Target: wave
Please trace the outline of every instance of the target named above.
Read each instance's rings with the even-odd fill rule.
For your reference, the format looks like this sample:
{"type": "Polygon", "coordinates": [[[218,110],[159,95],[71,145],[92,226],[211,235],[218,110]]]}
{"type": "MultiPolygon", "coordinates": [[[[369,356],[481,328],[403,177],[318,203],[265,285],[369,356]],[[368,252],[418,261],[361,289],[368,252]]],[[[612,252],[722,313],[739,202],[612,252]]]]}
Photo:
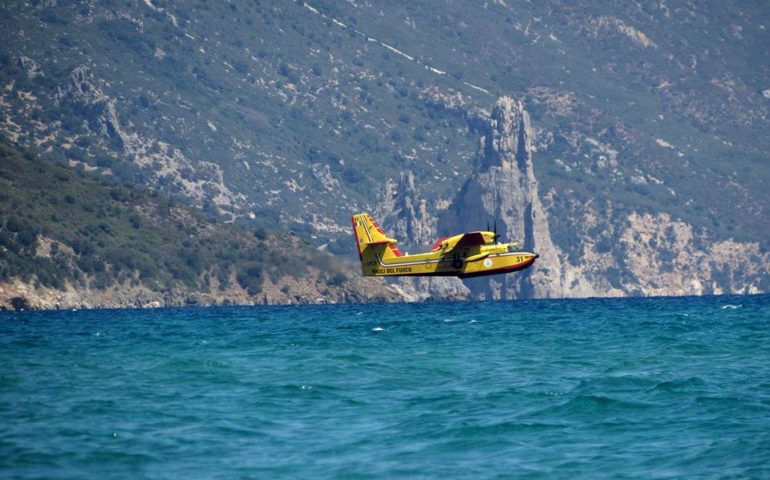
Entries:
{"type": "Polygon", "coordinates": [[[595,395],[579,395],[573,396],[559,404],[547,407],[533,413],[537,418],[550,418],[554,417],[572,421],[593,421],[597,419],[606,419],[606,415],[627,415],[631,418],[640,411],[657,408],[659,404],[615,398],[609,396],[595,395]]]}
{"type": "Polygon", "coordinates": [[[699,377],[688,377],[690,378],[668,380],[660,382],[655,385],[653,390],[658,390],[670,392],[679,391],[687,392],[689,390],[702,387],[706,385],[705,381],[699,377]]]}
{"type": "Polygon", "coordinates": [[[743,307],[739,303],[738,305],[732,304],[727,304],[720,307],[723,310],[735,310],[743,307]]]}

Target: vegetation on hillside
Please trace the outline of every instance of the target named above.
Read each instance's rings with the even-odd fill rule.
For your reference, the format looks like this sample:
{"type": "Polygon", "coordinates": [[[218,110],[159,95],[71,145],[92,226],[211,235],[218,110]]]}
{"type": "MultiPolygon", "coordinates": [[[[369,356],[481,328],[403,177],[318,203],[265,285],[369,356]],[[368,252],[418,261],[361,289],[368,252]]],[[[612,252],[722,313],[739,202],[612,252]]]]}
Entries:
{"type": "Polygon", "coordinates": [[[190,291],[225,290],[235,282],[252,295],[260,293],[266,275],[276,281],[283,276],[302,277],[310,266],[320,269],[332,285],[346,282],[346,271],[326,254],[316,251],[293,236],[283,236],[261,229],[251,231],[238,226],[215,221],[195,209],[160,194],[104,180],[69,167],[44,160],[1,139],[0,144],[0,282],[18,279],[41,286],[62,289],[67,283],[78,288],[104,289],[116,284],[143,285],[155,291],[168,291],[177,286],[190,291]]]}
{"type": "Polygon", "coordinates": [[[188,198],[211,211],[227,211],[254,226],[281,226],[335,253],[355,254],[346,229],[351,211],[375,207],[386,181],[407,170],[414,173],[416,188],[435,216],[460,188],[470,172],[480,138],[479,119],[501,94],[522,99],[532,118],[535,168],[547,206],[554,241],[575,260],[582,255],[584,239],[601,237],[602,247],[622,256],[621,246],[605,233],[627,221],[631,212],[665,212],[716,238],[759,242],[764,250],[770,249],[770,217],[767,213],[770,145],[767,119],[770,114],[770,59],[765,22],[769,8],[762,2],[727,3],[714,1],[680,4],[586,1],[577,5],[562,0],[486,2],[346,2],[332,1],[126,2],[86,0],[64,4],[5,2],[0,10],[0,129],[17,142],[49,152],[50,158],[87,165],[117,179],[188,198]],[[591,205],[601,213],[598,227],[585,227],[583,205],[591,205]]]}

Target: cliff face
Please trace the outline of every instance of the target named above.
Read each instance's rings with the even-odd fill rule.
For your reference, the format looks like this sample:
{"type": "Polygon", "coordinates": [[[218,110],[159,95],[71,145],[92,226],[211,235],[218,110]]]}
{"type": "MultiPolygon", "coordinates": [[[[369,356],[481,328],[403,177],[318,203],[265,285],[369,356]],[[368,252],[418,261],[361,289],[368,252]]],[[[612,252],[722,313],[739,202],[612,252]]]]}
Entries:
{"type": "Polygon", "coordinates": [[[509,97],[501,97],[487,117],[474,116],[473,130],[482,132],[473,170],[457,196],[445,207],[438,205],[433,209],[421,198],[411,172],[402,173],[400,179],[387,182],[376,214],[385,228],[396,237],[424,248],[437,236],[482,229],[495,222],[502,241],[517,240],[523,249],[539,253],[540,257],[533,267],[523,272],[463,281],[452,279],[400,279],[395,284],[409,300],[469,298],[504,299],[643,295],[692,295],[734,293],[760,293],[770,290],[770,255],[762,251],[758,243],[735,241],[731,239],[714,240],[708,232],[663,212],[646,212],[637,208],[629,212],[621,211],[608,199],[595,199],[582,203],[566,192],[549,191],[541,194],[533,159],[533,125],[521,102],[509,97]],[[569,241],[579,246],[568,252],[561,248],[550,227],[565,220],[553,217],[553,205],[558,199],[569,205],[570,219],[569,241]],[[438,220],[430,212],[438,211],[438,220]]]}
{"type": "Polygon", "coordinates": [[[388,226],[388,233],[393,237],[403,242],[410,242],[417,245],[428,244],[434,239],[437,225],[437,218],[431,214],[426,200],[420,197],[415,187],[414,175],[411,171],[401,172],[398,181],[390,179],[386,182],[377,208],[373,213],[376,219],[388,226]]]}
{"type": "Polygon", "coordinates": [[[770,291],[770,255],[761,251],[758,243],[729,240],[713,241],[704,232],[698,232],[690,225],[682,221],[673,219],[665,213],[633,213],[628,217],[626,226],[622,231],[619,242],[625,254],[621,264],[631,276],[621,283],[624,293],[649,296],[662,295],[754,294],[770,291]]]}
{"type": "Polygon", "coordinates": [[[595,295],[594,291],[578,269],[569,264],[564,254],[552,241],[546,212],[541,201],[533,164],[532,129],[529,116],[520,102],[508,97],[502,97],[497,102],[491,114],[486,131],[480,142],[474,170],[442,219],[442,231],[471,231],[485,228],[487,223],[496,222],[502,240],[517,239],[522,247],[540,254],[540,258],[533,267],[523,273],[467,282],[474,294],[492,299],[574,297],[595,295]]]}
{"type": "MultiPolygon", "coordinates": [[[[402,250],[413,248],[423,250],[435,240],[438,221],[437,217],[430,213],[430,208],[426,200],[421,197],[415,186],[414,176],[411,171],[401,172],[398,181],[391,179],[387,181],[381,194],[380,201],[374,215],[380,224],[386,227],[389,235],[398,239],[402,250]]],[[[407,301],[423,301],[428,299],[441,300],[458,300],[470,298],[470,291],[458,278],[444,277],[421,277],[413,278],[403,277],[388,280],[407,301]]]]}

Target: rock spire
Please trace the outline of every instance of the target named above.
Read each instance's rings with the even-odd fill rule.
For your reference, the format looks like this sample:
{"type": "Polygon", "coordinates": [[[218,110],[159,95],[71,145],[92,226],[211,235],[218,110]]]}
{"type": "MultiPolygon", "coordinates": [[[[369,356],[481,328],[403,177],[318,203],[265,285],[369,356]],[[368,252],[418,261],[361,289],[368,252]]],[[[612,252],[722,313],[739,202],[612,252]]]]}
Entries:
{"type": "Polygon", "coordinates": [[[490,116],[488,127],[480,142],[474,169],[441,222],[442,232],[484,229],[487,223],[495,220],[502,240],[517,239],[524,249],[535,251],[541,255],[534,267],[519,274],[484,278],[467,282],[474,294],[495,299],[530,298],[545,298],[569,296],[588,296],[593,293],[590,286],[573,266],[568,264],[565,256],[552,240],[546,212],[540,199],[533,164],[532,132],[529,116],[521,102],[509,97],[502,97],[497,102],[490,116]]]}

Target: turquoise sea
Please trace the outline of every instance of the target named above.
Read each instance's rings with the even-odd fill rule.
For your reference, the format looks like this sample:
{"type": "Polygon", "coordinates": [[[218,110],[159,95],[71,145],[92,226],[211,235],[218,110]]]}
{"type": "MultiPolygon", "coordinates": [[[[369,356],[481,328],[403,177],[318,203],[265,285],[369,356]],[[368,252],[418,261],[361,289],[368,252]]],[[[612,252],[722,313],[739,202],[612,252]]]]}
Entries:
{"type": "Polygon", "coordinates": [[[0,313],[0,478],[417,478],[546,478],[550,479],[641,478],[770,478],[770,296],[732,297],[315,306],[0,313]]]}

